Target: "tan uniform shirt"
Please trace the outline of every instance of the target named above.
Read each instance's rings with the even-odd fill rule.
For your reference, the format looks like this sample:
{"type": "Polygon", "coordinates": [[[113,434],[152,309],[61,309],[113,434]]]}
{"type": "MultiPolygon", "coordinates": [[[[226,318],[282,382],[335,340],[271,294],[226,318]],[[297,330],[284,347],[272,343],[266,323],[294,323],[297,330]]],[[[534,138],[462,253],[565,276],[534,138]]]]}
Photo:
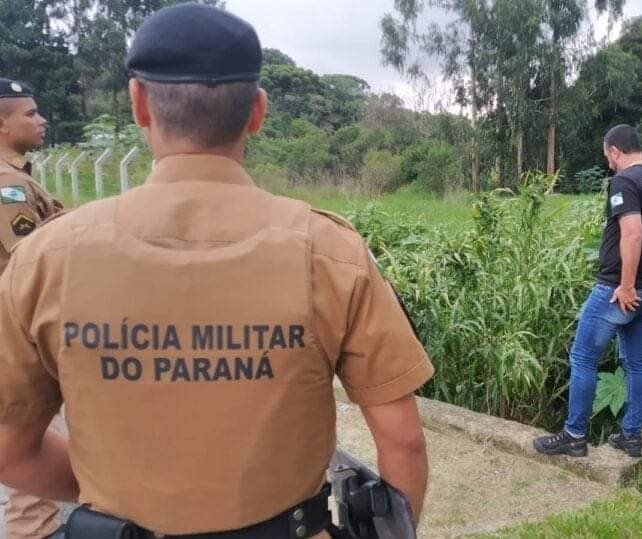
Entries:
{"type": "Polygon", "coordinates": [[[335,443],[335,405],[331,381],[337,372],[352,399],[363,406],[392,401],[410,393],[427,381],[433,369],[388,284],[381,278],[358,234],[311,210],[308,204],[272,195],[256,187],[235,161],[207,155],[181,155],[162,158],[145,184],[118,197],[89,204],[51,223],[19,244],[0,283],[0,422],[19,424],[54,415],[64,395],[70,438],[70,457],[81,490],[80,501],[162,533],[181,534],[241,528],[270,518],[319,492],[335,443]]]}
{"type": "Polygon", "coordinates": [[[63,206],[56,200],[51,198],[30,176],[30,165],[23,156],[11,151],[0,148],[0,273],[5,269],[8,263],[10,250],[18,240],[30,233],[45,220],[61,210],[63,206]]]}

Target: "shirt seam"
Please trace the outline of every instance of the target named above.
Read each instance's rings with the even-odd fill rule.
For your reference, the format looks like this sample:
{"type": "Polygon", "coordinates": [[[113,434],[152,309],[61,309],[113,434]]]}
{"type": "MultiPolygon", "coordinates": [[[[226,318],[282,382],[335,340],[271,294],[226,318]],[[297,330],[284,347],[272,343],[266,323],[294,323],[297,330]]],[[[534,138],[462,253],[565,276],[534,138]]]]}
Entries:
{"type": "Polygon", "coordinates": [[[333,262],[350,265],[356,267],[360,269],[365,269],[365,266],[362,265],[357,263],[340,259],[337,258],[332,256],[325,253],[317,252],[312,252],[313,256],[321,256],[329,259],[333,261],[333,262]]]}
{"type": "Polygon", "coordinates": [[[380,384],[376,386],[372,386],[361,388],[356,388],[346,385],[346,389],[354,393],[383,389],[404,378],[413,372],[421,367],[425,362],[425,358],[406,371],[402,374],[387,382],[380,384]]]}

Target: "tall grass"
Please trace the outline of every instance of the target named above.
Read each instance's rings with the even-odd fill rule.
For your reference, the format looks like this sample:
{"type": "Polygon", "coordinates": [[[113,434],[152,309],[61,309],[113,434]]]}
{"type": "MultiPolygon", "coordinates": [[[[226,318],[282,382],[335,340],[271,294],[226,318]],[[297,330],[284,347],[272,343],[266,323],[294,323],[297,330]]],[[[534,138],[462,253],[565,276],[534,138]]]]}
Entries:
{"type": "Polygon", "coordinates": [[[486,194],[475,203],[472,228],[457,232],[432,229],[419,220],[394,220],[373,205],[355,212],[353,218],[412,314],[421,336],[437,368],[436,378],[424,389],[426,395],[472,409],[551,428],[558,425],[565,411],[566,386],[568,378],[568,351],[572,338],[577,313],[593,282],[595,263],[592,250],[587,248],[588,240],[596,235],[600,226],[600,203],[592,201],[562,204],[544,211],[544,188],[536,183],[523,187],[520,196],[507,199],[499,193],[486,194]]]}

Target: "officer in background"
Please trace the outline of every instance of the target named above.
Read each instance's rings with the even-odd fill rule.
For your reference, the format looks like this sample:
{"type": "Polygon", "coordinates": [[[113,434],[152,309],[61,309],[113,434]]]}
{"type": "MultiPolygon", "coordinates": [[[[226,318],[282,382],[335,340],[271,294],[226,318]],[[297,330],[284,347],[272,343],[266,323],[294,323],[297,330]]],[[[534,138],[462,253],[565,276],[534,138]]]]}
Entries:
{"type": "Polygon", "coordinates": [[[125,520],[143,537],[201,534],[198,538],[329,538],[325,473],[336,444],[333,378],[337,373],[352,400],[361,406],[377,446],[380,475],[410,498],[415,519],[419,518],[429,472],[424,437],[413,393],[432,376],[432,367],[389,285],[383,280],[358,234],[345,222],[312,209],[302,202],[272,195],[256,187],[242,166],[247,136],[258,132],[266,114],[267,96],[258,86],[262,52],[254,28],[239,18],[210,6],[188,3],[162,9],[146,20],[136,34],[127,61],[134,118],[144,132],[157,164],[145,184],[119,196],[86,205],[37,231],[18,246],[0,283],[0,480],[38,495],[90,505],[67,523],[67,537],[97,537],[87,530],[121,529],[125,520]],[[45,428],[64,400],[70,443],[45,428]]]}
{"type": "Polygon", "coordinates": [[[12,80],[0,78],[0,274],[8,264],[10,250],[18,240],[32,232],[44,220],[59,212],[63,206],[56,200],[51,198],[31,177],[31,164],[26,159],[25,154],[39,147],[45,138],[46,121],[39,113],[32,91],[27,85],[12,80]]]}
{"type": "MultiPolygon", "coordinates": [[[[24,156],[41,145],[45,134],[46,120],[40,115],[31,90],[26,84],[0,77],[0,274],[4,271],[9,261],[9,254],[16,242],[33,231],[44,220],[58,212],[62,207],[59,202],[53,199],[31,179],[31,165],[24,156]]],[[[5,508],[6,529],[7,539],[39,539],[52,533],[61,525],[57,518],[58,508],[55,503],[7,488],[8,502],[5,508]]]]}

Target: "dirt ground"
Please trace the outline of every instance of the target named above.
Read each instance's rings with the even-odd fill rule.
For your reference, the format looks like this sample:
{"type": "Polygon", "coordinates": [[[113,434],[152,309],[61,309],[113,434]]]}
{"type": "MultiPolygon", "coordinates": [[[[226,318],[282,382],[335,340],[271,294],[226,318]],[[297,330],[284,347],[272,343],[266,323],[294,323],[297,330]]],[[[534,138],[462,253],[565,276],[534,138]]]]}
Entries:
{"type": "MultiPolygon", "coordinates": [[[[419,538],[461,537],[494,530],[519,521],[539,519],[547,515],[579,507],[606,496],[610,490],[607,486],[580,478],[559,468],[500,451],[491,446],[473,442],[463,434],[450,431],[425,430],[432,470],[429,490],[419,531],[419,538]]],[[[338,403],[338,434],[340,446],[374,467],[375,451],[368,429],[357,408],[353,405],[338,403]]]]}
{"type": "MultiPolygon", "coordinates": [[[[425,430],[432,468],[430,486],[418,535],[420,539],[462,537],[493,530],[519,521],[536,520],[545,516],[585,505],[608,494],[609,488],[601,484],[582,479],[559,468],[500,451],[491,446],[473,442],[463,434],[447,430],[441,431],[425,430]]],[[[340,446],[375,468],[375,449],[369,432],[357,407],[337,402],[338,434],[340,446]]],[[[5,539],[2,494],[0,489],[0,539],[5,539]]]]}

